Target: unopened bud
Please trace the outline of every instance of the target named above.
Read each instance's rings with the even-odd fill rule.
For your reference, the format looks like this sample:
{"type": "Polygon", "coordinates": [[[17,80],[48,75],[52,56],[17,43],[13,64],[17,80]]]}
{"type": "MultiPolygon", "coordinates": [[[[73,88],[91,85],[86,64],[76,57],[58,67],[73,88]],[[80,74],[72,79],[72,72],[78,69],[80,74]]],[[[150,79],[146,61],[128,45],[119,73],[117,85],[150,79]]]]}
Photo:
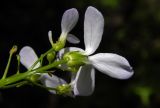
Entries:
{"type": "Polygon", "coordinates": [[[35,74],[31,76],[30,75],[29,80],[32,82],[37,82],[40,77],[40,74],[35,74]]]}
{"type": "Polygon", "coordinates": [[[47,59],[49,62],[50,64],[55,58],[55,54],[56,56],[55,52],[52,52],[47,54],[47,59]]]}
{"type": "Polygon", "coordinates": [[[10,51],[9,53],[12,54],[16,52],[18,48],[15,44],[10,51]]]}
{"type": "Polygon", "coordinates": [[[63,84],[56,87],[56,93],[60,95],[66,95],[71,93],[71,86],[67,84],[63,84]]]}

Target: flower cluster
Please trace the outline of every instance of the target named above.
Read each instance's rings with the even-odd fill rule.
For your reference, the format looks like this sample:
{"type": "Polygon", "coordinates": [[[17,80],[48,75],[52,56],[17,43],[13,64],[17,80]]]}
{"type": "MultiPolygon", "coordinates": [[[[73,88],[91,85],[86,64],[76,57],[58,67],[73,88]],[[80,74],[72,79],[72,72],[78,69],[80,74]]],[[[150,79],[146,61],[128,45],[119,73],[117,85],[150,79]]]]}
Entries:
{"type": "MultiPolygon", "coordinates": [[[[85,12],[84,23],[84,38],[85,50],[80,48],[72,47],[65,47],[66,40],[70,42],[75,44],[80,42],[78,38],[71,34],[68,33],[73,29],[77,22],[79,17],[78,11],[74,8],[65,11],[62,17],[61,26],[62,31],[58,41],[54,42],[52,38],[52,32],[50,31],[48,32],[49,42],[51,43],[52,47],[50,50],[38,57],[35,52],[30,46],[26,46],[21,49],[19,54],[20,58],[20,63],[26,67],[28,71],[24,74],[17,76],[20,80],[24,79],[36,85],[44,88],[50,91],[51,93],[56,94],[74,96],[87,96],[92,94],[94,90],[95,86],[95,69],[102,73],[114,78],[121,79],[127,79],[131,77],[134,73],[132,68],[127,60],[123,57],[119,55],[111,53],[102,53],[94,54],[96,50],[100,44],[102,37],[104,25],[104,19],[101,13],[95,7],[89,6],[85,12]],[[70,81],[68,82],[61,78],[55,75],[54,72],[59,70],[59,69],[63,71],[70,72],[70,81]],[[43,64],[43,60],[46,56],[48,64],[44,66],[43,64]]],[[[0,81],[0,86],[2,85],[0,81]]]]}

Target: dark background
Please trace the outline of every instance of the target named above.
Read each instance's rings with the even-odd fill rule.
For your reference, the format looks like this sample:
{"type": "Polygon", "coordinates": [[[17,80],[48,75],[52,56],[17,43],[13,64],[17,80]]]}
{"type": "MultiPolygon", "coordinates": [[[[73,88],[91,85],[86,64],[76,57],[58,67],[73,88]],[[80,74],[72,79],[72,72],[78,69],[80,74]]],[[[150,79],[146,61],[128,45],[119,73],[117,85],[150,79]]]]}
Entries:
{"type": "MultiPolygon", "coordinates": [[[[61,30],[60,25],[62,16],[64,11],[70,8],[77,8],[79,12],[80,16],[78,23],[71,33],[72,33],[82,40],[79,45],[71,45],[84,48],[83,37],[83,25],[85,9],[89,6],[94,6],[100,11],[101,11],[105,19],[105,25],[103,39],[96,53],[101,52],[117,53],[127,58],[132,66],[135,72],[134,76],[128,80],[119,80],[111,78],[97,71],[96,74],[96,86],[93,95],[86,97],[78,97],[74,98],[52,95],[48,92],[38,87],[26,86],[19,88],[14,88],[5,90],[1,90],[0,97],[0,108],[160,108],[160,69],[160,19],[160,0],[13,0],[15,1],[2,0],[0,3],[0,70],[0,75],[2,75],[7,61],[9,49],[15,44],[19,46],[19,50],[26,45],[32,46],[34,48],[38,55],[46,51],[51,47],[48,38],[47,34],[49,30],[53,30],[54,41],[59,37],[61,30]]],[[[16,59],[14,56],[9,74],[14,74],[16,71],[16,59]]],[[[68,47],[71,44],[67,44],[68,47]]]]}

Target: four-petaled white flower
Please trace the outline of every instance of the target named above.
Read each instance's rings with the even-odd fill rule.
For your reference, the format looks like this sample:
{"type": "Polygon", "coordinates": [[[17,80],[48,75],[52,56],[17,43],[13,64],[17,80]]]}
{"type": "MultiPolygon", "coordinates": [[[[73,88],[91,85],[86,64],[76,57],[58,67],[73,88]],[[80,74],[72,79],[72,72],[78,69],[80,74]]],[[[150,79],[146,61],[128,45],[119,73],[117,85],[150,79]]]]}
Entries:
{"type": "MultiPolygon", "coordinates": [[[[77,76],[72,76],[75,78],[72,78],[72,82],[71,82],[74,94],[75,95],[85,96],[90,95],[93,93],[95,85],[95,68],[101,72],[110,76],[114,78],[121,79],[126,79],[132,76],[133,75],[133,71],[132,68],[128,62],[125,58],[119,55],[111,53],[99,53],[94,55],[90,55],[93,54],[95,52],[99,45],[102,38],[103,31],[104,25],[104,19],[101,13],[95,8],[90,6],[91,7],[88,7],[85,13],[84,26],[84,36],[85,50],[83,50],[79,48],[71,47],[67,48],[68,51],[79,51],[83,54],[87,56],[88,56],[89,63],[83,66],[81,66],[76,75],[77,76]]],[[[66,49],[62,49],[59,54],[61,56],[64,54],[66,49]]]]}

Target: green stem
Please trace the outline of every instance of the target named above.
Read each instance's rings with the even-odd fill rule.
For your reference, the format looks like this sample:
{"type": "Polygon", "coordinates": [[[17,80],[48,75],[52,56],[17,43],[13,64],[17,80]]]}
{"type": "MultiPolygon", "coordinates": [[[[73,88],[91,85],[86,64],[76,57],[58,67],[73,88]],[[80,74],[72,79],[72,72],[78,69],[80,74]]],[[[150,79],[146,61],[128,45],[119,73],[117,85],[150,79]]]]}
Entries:
{"type": "Polygon", "coordinates": [[[21,82],[20,82],[13,84],[1,87],[1,89],[6,89],[14,87],[19,87],[23,85],[28,83],[28,81],[23,81],[21,82]]]}
{"type": "Polygon", "coordinates": [[[20,70],[20,56],[19,55],[15,55],[17,56],[17,73],[15,74],[19,74],[20,73],[19,68],[20,70]]]}
{"type": "Polygon", "coordinates": [[[3,75],[1,79],[2,79],[2,80],[6,78],[10,65],[11,60],[13,53],[10,53],[9,57],[8,62],[3,75]]]}
{"type": "Polygon", "coordinates": [[[39,62],[49,53],[55,50],[52,48],[51,49],[46,52],[47,53],[42,54],[38,60],[30,67],[29,71],[33,69],[37,64],[39,62]]]}
{"type": "Polygon", "coordinates": [[[10,84],[15,83],[24,79],[30,76],[31,75],[35,74],[36,73],[42,73],[49,69],[56,67],[61,64],[66,62],[63,60],[58,60],[60,61],[56,61],[53,63],[39,68],[32,70],[26,72],[13,75],[7,78],[3,79],[0,80],[0,88],[2,88],[2,87],[7,85],[10,84]]]}

